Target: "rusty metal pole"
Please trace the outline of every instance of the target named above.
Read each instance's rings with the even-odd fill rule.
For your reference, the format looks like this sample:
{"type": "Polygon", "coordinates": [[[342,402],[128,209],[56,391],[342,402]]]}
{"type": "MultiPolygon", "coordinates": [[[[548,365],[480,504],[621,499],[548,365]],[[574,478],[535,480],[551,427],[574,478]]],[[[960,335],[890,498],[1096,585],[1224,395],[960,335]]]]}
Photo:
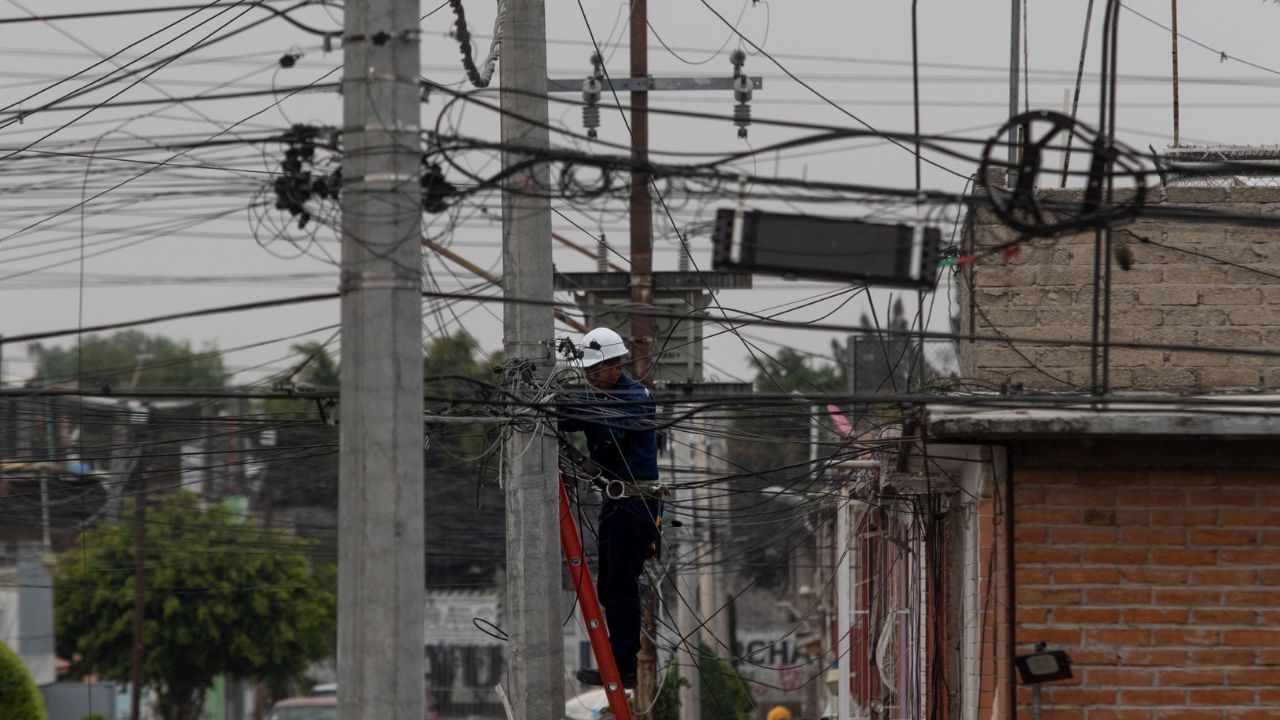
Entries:
{"type": "MultiPolygon", "coordinates": [[[[632,161],[638,167],[631,172],[630,203],[630,300],[636,311],[631,315],[631,351],[635,376],[648,387],[653,384],[653,344],[652,317],[644,312],[653,305],[652,264],[652,203],[649,174],[641,169],[648,164],[648,93],[632,91],[631,96],[631,117],[632,161]]],[[[648,78],[647,57],[647,0],[633,0],[630,22],[630,72],[632,79],[648,78]]]]}
{"type": "MultiPolygon", "coordinates": [[[[646,313],[653,306],[652,263],[652,201],[650,191],[650,176],[644,169],[648,162],[648,92],[634,90],[631,94],[631,132],[633,169],[631,175],[630,202],[630,301],[633,307],[630,324],[633,370],[638,380],[652,387],[654,370],[652,316],[646,313]]],[[[650,719],[657,687],[657,650],[651,639],[656,629],[656,588],[649,586],[642,599],[642,623],[641,644],[637,659],[636,717],[642,720],[650,719]]],[[[630,21],[630,74],[633,79],[648,78],[647,45],[647,0],[633,0],[630,21]]]]}

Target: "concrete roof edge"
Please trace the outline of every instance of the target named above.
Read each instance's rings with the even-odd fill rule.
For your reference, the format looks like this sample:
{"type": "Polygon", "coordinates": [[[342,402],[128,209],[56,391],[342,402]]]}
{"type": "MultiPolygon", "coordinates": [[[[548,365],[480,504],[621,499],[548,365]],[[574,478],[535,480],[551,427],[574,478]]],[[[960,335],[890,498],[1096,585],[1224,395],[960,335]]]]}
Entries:
{"type": "Polygon", "coordinates": [[[1280,435],[1280,395],[1231,395],[1190,398],[1188,405],[1109,399],[1095,404],[1029,408],[1007,407],[969,407],[950,405],[930,405],[925,408],[925,428],[930,439],[938,441],[975,441],[1080,435],[1118,437],[1197,436],[1220,439],[1251,438],[1280,435]]]}

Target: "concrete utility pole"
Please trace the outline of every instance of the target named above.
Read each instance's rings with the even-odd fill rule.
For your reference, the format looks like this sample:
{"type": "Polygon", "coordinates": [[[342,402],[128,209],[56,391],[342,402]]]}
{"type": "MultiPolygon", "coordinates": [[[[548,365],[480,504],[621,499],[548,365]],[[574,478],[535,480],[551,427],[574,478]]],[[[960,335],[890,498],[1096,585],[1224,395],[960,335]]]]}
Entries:
{"type": "Polygon", "coordinates": [[[424,535],[421,289],[421,235],[419,41],[417,0],[350,0],[344,14],[342,249],[342,320],[339,496],[338,676],[341,720],[416,720],[424,717],[424,535]]]}
{"type": "MultiPolygon", "coordinates": [[[[558,450],[553,438],[539,426],[528,430],[512,428],[504,446],[507,560],[506,628],[510,635],[506,688],[517,720],[542,720],[564,714],[564,657],[560,581],[558,450]]],[[[501,105],[506,112],[501,121],[502,144],[541,149],[549,147],[546,58],[545,4],[543,0],[508,0],[503,23],[503,53],[500,69],[501,105]]],[[[503,288],[507,296],[550,302],[553,296],[549,168],[544,163],[509,179],[503,197],[503,288]]],[[[532,382],[544,378],[554,363],[552,307],[513,303],[504,308],[504,348],[511,371],[507,379],[509,390],[535,401],[532,382]]],[[[508,150],[503,157],[504,168],[523,160],[522,155],[508,150]]]]}
{"type": "MultiPolygon", "coordinates": [[[[692,631],[698,625],[700,616],[699,571],[686,565],[685,569],[675,577],[681,597],[677,607],[679,633],[687,637],[685,646],[689,668],[683,675],[690,683],[680,690],[680,720],[701,720],[700,705],[701,682],[698,667],[700,656],[698,646],[704,633],[692,631]]],[[[700,563],[705,562],[705,546],[701,541],[702,518],[698,517],[699,497],[701,491],[696,487],[690,489],[688,497],[693,511],[683,522],[689,539],[681,544],[681,555],[700,563]]],[[[697,435],[686,430],[687,454],[687,468],[691,471],[699,468],[701,454],[695,444],[697,435]]],[[[701,472],[691,478],[691,482],[699,482],[705,478],[701,472]]]]}
{"type": "MultiPolygon", "coordinates": [[[[707,644],[717,655],[733,648],[734,639],[731,635],[730,616],[731,610],[728,606],[727,572],[724,567],[725,543],[728,538],[728,497],[724,491],[707,486],[702,489],[702,510],[699,519],[707,549],[704,553],[701,602],[707,644]]],[[[726,446],[724,438],[705,436],[701,446],[707,475],[716,478],[724,476],[728,471],[725,460],[726,446]]]]}

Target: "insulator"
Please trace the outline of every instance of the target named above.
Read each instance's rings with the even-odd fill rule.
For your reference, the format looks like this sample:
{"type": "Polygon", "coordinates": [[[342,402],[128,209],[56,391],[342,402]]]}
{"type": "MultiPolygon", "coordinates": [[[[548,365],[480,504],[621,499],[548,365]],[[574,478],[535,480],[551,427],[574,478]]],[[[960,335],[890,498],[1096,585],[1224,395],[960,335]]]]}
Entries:
{"type": "Polygon", "coordinates": [[[733,88],[735,101],[742,103],[748,102],[752,99],[753,91],[751,80],[745,75],[737,75],[733,81],[733,88]]]}
{"type": "Polygon", "coordinates": [[[746,139],[748,132],[747,128],[751,123],[751,105],[744,103],[737,103],[734,108],[734,123],[738,128],[738,137],[746,139]]]}
{"type": "Polygon", "coordinates": [[[582,106],[582,119],[584,127],[586,128],[588,137],[593,138],[597,138],[597,129],[600,125],[600,109],[598,105],[591,104],[582,106]]]}
{"type": "Polygon", "coordinates": [[[603,88],[603,84],[599,78],[594,76],[590,76],[584,79],[582,87],[582,93],[583,101],[588,104],[595,104],[600,100],[603,88]]]}

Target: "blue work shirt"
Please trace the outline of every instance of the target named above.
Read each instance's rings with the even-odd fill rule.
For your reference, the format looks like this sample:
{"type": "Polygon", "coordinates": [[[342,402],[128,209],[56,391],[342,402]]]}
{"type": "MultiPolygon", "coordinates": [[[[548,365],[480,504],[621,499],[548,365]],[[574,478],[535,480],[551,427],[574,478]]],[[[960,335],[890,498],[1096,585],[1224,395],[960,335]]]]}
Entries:
{"type": "Polygon", "coordinates": [[[601,469],[606,477],[631,482],[655,480],[659,477],[657,459],[657,441],[654,404],[647,388],[624,371],[614,387],[608,391],[588,386],[588,392],[570,399],[583,402],[584,406],[564,408],[558,427],[563,432],[585,432],[589,456],[601,469]]]}

